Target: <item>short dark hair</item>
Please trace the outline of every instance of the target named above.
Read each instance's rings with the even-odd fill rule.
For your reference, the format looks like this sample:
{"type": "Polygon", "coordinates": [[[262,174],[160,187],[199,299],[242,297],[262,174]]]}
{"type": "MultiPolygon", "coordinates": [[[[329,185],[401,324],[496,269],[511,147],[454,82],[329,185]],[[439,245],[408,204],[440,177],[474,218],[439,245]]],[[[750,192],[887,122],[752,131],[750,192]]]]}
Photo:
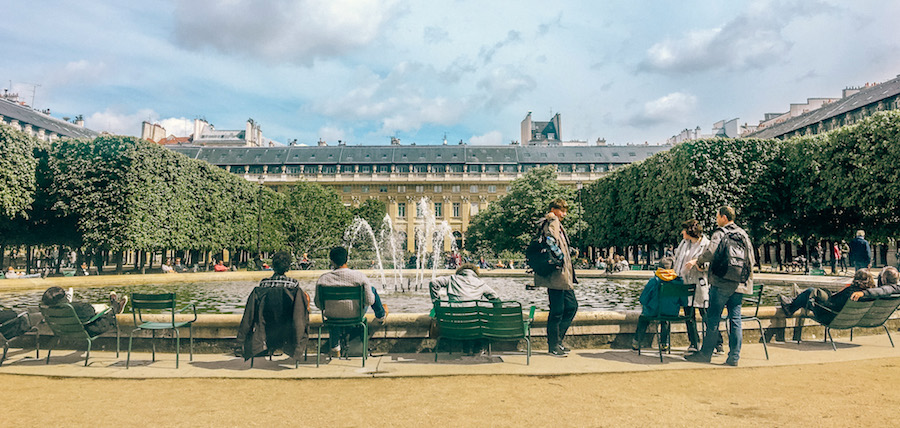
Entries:
{"type": "Polygon", "coordinates": [[[682,229],[690,236],[694,238],[700,238],[703,230],[702,227],[696,219],[690,219],[682,222],[682,229]]]}
{"type": "Polygon", "coordinates": [[[337,267],[342,266],[347,263],[348,259],[348,250],[342,246],[338,246],[331,249],[329,255],[330,260],[334,263],[337,267]]]}
{"type": "Polygon", "coordinates": [[[851,284],[861,289],[867,289],[875,287],[875,281],[871,273],[866,269],[861,269],[857,271],[851,284]]]}
{"type": "Polygon", "coordinates": [[[62,303],[66,300],[66,294],[65,290],[58,286],[54,286],[49,288],[44,292],[42,296],[41,301],[45,306],[53,306],[58,305],[62,303]]]}
{"type": "Polygon", "coordinates": [[[551,202],[549,206],[549,210],[555,209],[559,209],[564,211],[568,211],[568,206],[567,202],[563,199],[562,198],[558,198],[551,202]]]}
{"type": "Polygon", "coordinates": [[[735,209],[729,206],[723,206],[718,209],[718,215],[725,216],[728,220],[729,221],[734,221],[736,217],[735,209]]]}
{"type": "Polygon", "coordinates": [[[674,266],[674,259],[671,257],[665,257],[658,261],[658,267],[664,269],[672,269],[674,266]]]}
{"type": "Polygon", "coordinates": [[[282,275],[290,269],[292,262],[292,256],[287,252],[282,251],[274,254],[272,258],[272,268],[275,274],[282,275]]]}

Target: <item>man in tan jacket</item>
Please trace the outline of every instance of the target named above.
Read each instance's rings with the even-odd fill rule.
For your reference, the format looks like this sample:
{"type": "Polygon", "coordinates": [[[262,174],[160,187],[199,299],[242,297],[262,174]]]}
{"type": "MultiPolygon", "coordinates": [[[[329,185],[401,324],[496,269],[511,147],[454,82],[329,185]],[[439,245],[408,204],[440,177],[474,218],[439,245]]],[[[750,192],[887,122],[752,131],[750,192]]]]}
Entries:
{"type": "Polygon", "coordinates": [[[568,238],[561,224],[561,220],[566,216],[568,207],[567,202],[562,199],[557,199],[550,203],[549,212],[544,218],[542,227],[544,236],[553,238],[564,256],[564,263],[562,269],[547,276],[534,275],[535,287],[544,287],[548,288],[549,306],[549,313],[547,323],[547,338],[550,355],[564,357],[571,350],[563,344],[564,337],[578,309],[578,303],[572,286],[577,282],[572,262],[568,238]]]}

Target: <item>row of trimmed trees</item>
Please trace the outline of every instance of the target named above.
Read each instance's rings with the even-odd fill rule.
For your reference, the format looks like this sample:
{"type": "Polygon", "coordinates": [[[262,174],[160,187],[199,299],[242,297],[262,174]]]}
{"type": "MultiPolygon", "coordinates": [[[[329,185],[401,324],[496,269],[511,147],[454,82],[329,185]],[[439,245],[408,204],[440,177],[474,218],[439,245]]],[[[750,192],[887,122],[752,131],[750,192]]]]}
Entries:
{"type": "Polygon", "coordinates": [[[731,205],[737,210],[739,224],[745,227],[757,245],[792,243],[804,247],[822,241],[850,239],[856,229],[864,229],[872,242],[887,242],[900,234],[900,169],[895,165],[900,157],[900,111],[878,113],[855,124],[824,134],[782,140],[742,139],[704,139],[685,142],[642,161],[619,168],[578,191],[558,185],[553,167],[535,169],[513,183],[511,191],[474,218],[468,232],[467,248],[474,251],[497,254],[503,251],[523,251],[551,200],[560,197],[570,200],[570,214],[563,222],[577,247],[651,249],[675,245],[680,239],[680,223],[687,219],[696,218],[708,232],[715,228],[715,211],[721,205],[731,205]]]}
{"type": "Polygon", "coordinates": [[[897,209],[900,181],[900,170],[895,165],[900,153],[900,111],[878,113],[855,124],[828,133],[785,140],[713,139],[689,141],[643,161],[619,169],[584,188],[581,197],[585,210],[584,219],[588,225],[581,242],[601,247],[620,246],[662,246],[677,243],[680,238],[680,222],[694,217],[710,232],[715,226],[715,209],[722,205],[731,205],[738,211],[738,223],[744,226],[758,245],[792,241],[804,247],[823,240],[834,241],[851,238],[855,230],[864,229],[872,242],[887,242],[900,234],[900,213],[897,209]]]}
{"type": "MultiPolygon", "coordinates": [[[[243,179],[205,162],[195,160],[140,139],[120,136],[102,136],[92,140],[64,140],[48,143],[0,124],[0,266],[4,266],[5,248],[25,246],[30,258],[33,247],[76,249],[80,259],[112,259],[121,272],[124,251],[137,251],[134,268],[142,268],[148,254],[166,252],[191,258],[194,263],[205,262],[205,255],[227,251],[238,261],[247,261],[258,247],[264,251],[288,249],[297,254],[314,252],[337,244],[354,214],[333,191],[313,183],[301,182],[281,193],[243,179]]],[[[368,204],[364,212],[369,215],[383,215],[385,208],[368,204]]]]}

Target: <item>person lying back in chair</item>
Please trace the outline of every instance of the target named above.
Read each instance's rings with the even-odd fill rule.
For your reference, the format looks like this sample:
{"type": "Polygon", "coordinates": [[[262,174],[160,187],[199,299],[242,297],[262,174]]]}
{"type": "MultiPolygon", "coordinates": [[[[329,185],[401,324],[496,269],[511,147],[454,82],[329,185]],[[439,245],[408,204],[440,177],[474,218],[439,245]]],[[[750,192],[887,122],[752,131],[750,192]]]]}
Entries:
{"type": "Polygon", "coordinates": [[[43,294],[41,300],[42,304],[49,307],[61,305],[68,302],[74,309],[79,319],[83,322],[89,320],[98,313],[108,308],[112,308],[102,316],[90,323],[84,326],[86,331],[93,336],[99,335],[108,330],[116,324],[115,316],[123,311],[127,301],[127,297],[118,298],[115,292],[111,292],[109,305],[105,304],[92,304],[78,301],[74,301],[71,287],[68,292],[60,287],[55,286],[47,289],[43,294]]]}
{"type": "Polygon", "coordinates": [[[800,308],[812,309],[816,319],[820,322],[827,324],[833,320],[836,313],[840,312],[854,293],[862,292],[875,286],[875,281],[868,269],[860,269],[856,273],[852,282],[840,290],[832,294],[825,290],[813,287],[808,288],[792,299],[782,295],[778,295],[784,315],[789,318],[800,308]],[[828,309],[821,311],[820,307],[828,309]]]}

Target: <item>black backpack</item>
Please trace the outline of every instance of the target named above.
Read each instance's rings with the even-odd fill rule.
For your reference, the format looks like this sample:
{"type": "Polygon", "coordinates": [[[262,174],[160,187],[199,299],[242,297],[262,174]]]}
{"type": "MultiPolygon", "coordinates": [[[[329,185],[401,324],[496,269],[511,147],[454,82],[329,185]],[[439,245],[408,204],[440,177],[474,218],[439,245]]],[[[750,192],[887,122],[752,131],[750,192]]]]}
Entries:
{"type": "Polygon", "coordinates": [[[747,248],[743,235],[740,231],[721,228],[723,232],[723,236],[716,249],[712,260],[710,264],[710,271],[715,275],[726,280],[743,283],[749,279],[751,270],[749,252],[751,249],[747,248]]]}
{"type": "Polygon", "coordinates": [[[541,223],[534,237],[530,242],[525,251],[526,261],[533,272],[539,276],[546,277],[563,269],[564,261],[564,256],[556,243],[554,238],[543,235],[544,223],[541,223]]]}

